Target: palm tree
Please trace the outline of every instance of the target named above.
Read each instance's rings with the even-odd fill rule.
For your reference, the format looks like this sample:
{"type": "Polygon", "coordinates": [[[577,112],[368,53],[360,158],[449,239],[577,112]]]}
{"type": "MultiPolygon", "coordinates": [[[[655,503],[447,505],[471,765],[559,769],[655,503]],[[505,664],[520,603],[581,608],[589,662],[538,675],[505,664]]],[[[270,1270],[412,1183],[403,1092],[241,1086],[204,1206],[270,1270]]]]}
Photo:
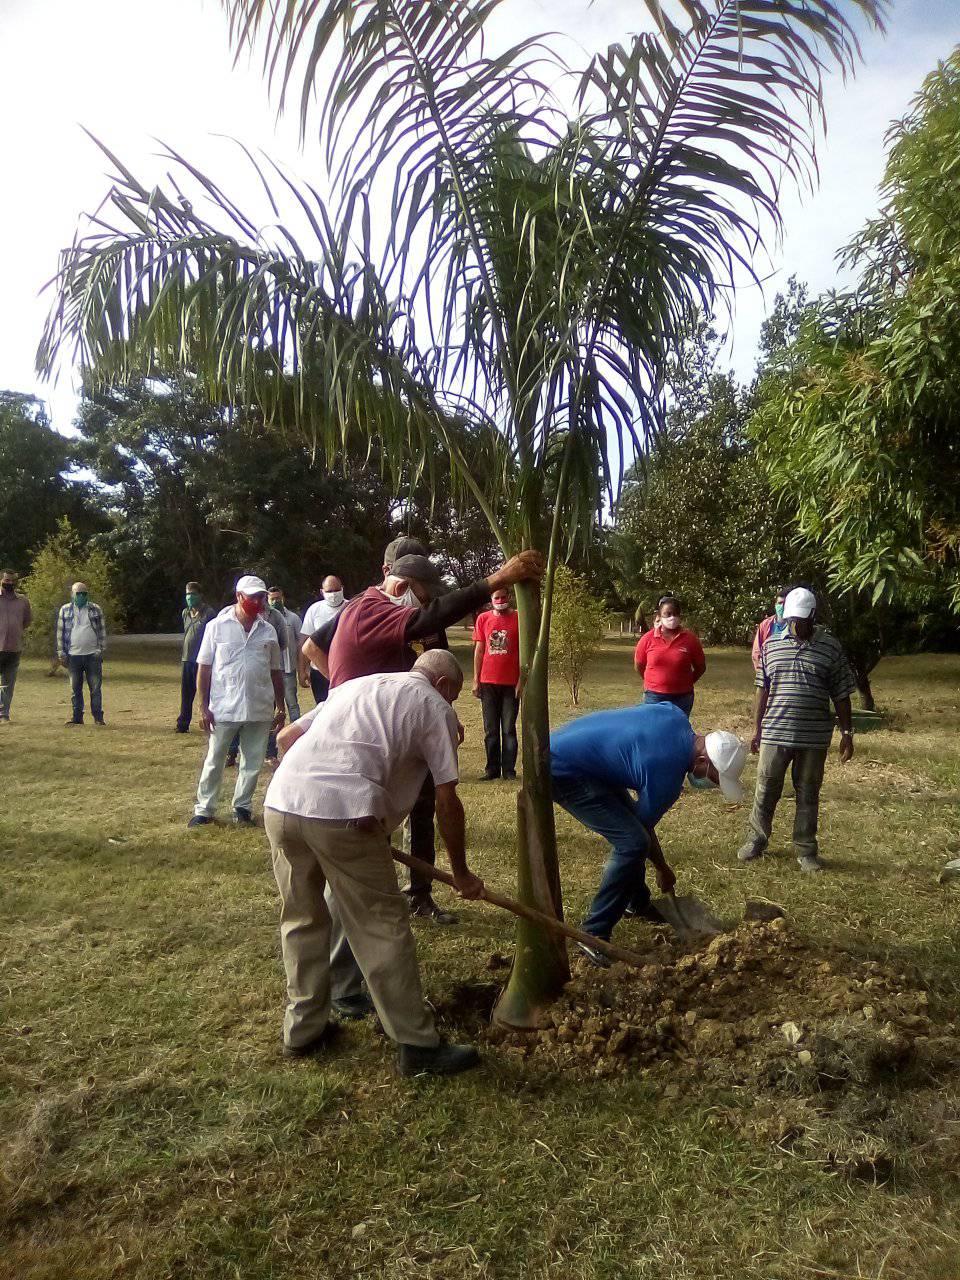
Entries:
{"type": "MultiPolygon", "coordinates": [[[[548,560],[542,592],[518,590],[524,687],[521,722],[523,777],[518,814],[519,893],[524,902],[562,912],[548,762],[547,671],[549,624],[555,568],[574,538],[588,535],[634,451],[642,451],[661,420],[663,364],[699,311],[711,311],[738,268],[752,274],[754,255],[778,225],[777,200],[783,178],[810,178],[825,68],[851,69],[858,56],[854,19],[881,24],[883,0],[645,0],[653,30],[597,54],[578,74],[561,62],[554,41],[527,39],[494,54],[487,29],[503,0],[224,0],[235,54],[262,49],[264,74],[282,109],[298,85],[301,130],[316,120],[327,158],[329,197],[250,156],[271,205],[271,226],[259,225],[206,176],[172,151],[170,189],[144,187],[114,156],[115,184],[89,227],[64,254],[38,362],[48,372],[69,349],[92,383],[110,383],[161,366],[194,369],[212,396],[259,406],[268,421],[305,432],[330,461],[355,436],[375,443],[388,465],[437,452],[425,445],[440,439],[461,490],[486,514],[505,553],[537,547],[548,560]],[[283,221],[281,199],[296,213],[283,221]]],[[[547,933],[523,923],[511,977],[497,1011],[503,1021],[527,1025],[568,977],[566,954],[547,933]]]]}

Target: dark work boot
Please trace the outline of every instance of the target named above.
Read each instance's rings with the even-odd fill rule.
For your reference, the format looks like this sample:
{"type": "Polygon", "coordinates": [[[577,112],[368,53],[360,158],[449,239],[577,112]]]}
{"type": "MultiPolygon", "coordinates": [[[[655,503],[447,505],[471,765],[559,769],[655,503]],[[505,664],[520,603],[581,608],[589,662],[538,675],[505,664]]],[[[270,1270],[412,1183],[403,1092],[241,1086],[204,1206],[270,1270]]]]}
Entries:
{"type": "Polygon", "coordinates": [[[434,1047],[399,1045],[397,1056],[397,1070],[399,1075],[408,1077],[422,1074],[445,1075],[455,1074],[471,1069],[480,1063],[479,1052],[471,1045],[441,1044],[434,1047]]]}

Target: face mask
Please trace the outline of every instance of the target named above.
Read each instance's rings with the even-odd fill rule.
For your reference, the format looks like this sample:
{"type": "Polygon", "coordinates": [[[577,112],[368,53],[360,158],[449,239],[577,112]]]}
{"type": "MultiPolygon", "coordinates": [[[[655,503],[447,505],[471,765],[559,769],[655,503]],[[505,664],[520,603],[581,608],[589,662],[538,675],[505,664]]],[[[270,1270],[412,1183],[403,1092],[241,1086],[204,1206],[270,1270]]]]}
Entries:
{"type": "Polygon", "coordinates": [[[680,628],[680,618],[675,615],[669,615],[661,618],[661,625],[663,629],[670,631],[674,631],[680,628]]]}
{"type": "Polygon", "coordinates": [[[86,607],[88,600],[88,593],[84,592],[75,593],[73,598],[75,605],[79,608],[86,607]]]}
{"type": "Polygon", "coordinates": [[[688,772],[687,779],[689,784],[692,789],[697,789],[704,790],[717,788],[719,784],[714,782],[709,776],[699,777],[692,772],[688,772]]]}
{"type": "Polygon", "coordinates": [[[185,596],[187,607],[191,609],[197,609],[201,603],[201,595],[190,593],[185,596]]]}
{"type": "Polygon", "coordinates": [[[0,588],[6,594],[13,594],[15,589],[15,584],[11,583],[1,583],[0,588]]]}
{"type": "Polygon", "coordinates": [[[260,600],[250,597],[242,596],[239,602],[240,607],[245,616],[251,619],[255,619],[261,612],[262,608],[260,600]]]}
{"type": "Polygon", "coordinates": [[[777,602],[775,605],[775,616],[778,621],[782,621],[784,612],[784,602],[777,602]]]}
{"type": "Polygon", "coordinates": [[[393,604],[399,607],[420,608],[421,604],[410,586],[400,595],[392,595],[388,594],[387,597],[393,604]]]}
{"type": "Polygon", "coordinates": [[[344,593],[342,589],[335,591],[324,591],[323,594],[324,601],[330,606],[337,607],[344,602],[344,593]]]}
{"type": "Polygon", "coordinates": [[[282,612],[283,608],[283,602],[278,599],[278,600],[269,601],[269,605],[271,609],[282,612]]]}
{"type": "Polygon", "coordinates": [[[493,602],[493,610],[499,613],[504,613],[510,610],[510,605],[509,601],[505,601],[501,602],[493,602]]]}

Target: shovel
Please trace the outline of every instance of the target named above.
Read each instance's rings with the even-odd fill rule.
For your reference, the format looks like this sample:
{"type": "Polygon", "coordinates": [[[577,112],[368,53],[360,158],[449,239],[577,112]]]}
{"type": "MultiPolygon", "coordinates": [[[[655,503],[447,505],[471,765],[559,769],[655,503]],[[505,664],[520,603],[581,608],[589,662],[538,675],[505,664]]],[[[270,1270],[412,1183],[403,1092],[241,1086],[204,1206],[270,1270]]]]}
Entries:
{"type": "Polygon", "coordinates": [[[693,895],[685,895],[677,896],[670,892],[655,900],[652,904],[681,941],[687,943],[698,941],[704,937],[715,936],[725,931],[723,923],[710,913],[703,903],[693,895]]]}
{"type": "MultiPolygon", "coordinates": [[[[586,933],[562,921],[485,887],[479,899],[506,910],[517,916],[538,924],[554,933],[584,944],[607,955],[611,960],[618,961],[637,967],[644,967],[650,963],[649,957],[586,933]]],[[[412,856],[391,847],[394,860],[422,874],[455,888],[454,876],[412,856]]]]}

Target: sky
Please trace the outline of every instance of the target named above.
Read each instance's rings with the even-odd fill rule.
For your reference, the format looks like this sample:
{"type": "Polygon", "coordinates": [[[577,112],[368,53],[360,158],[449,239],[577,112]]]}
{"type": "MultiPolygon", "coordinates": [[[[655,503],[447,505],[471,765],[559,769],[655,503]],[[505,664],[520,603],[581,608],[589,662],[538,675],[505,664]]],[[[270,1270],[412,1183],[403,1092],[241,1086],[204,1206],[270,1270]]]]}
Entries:
{"type": "MultiPolygon", "coordinates": [[[[157,179],[157,138],[224,180],[233,195],[244,190],[228,181],[240,168],[220,134],[262,149],[303,178],[318,180],[323,168],[316,146],[299,147],[296,120],[277,118],[255,64],[233,65],[219,0],[0,0],[0,153],[5,190],[0,205],[0,388],[36,394],[48,401],[55,427],[68,431],[77,403],[70,369],[63,371],[56,386],[38,381],[33,360],[50,300],[39,291],[56,270],[59,251],[72,240],[81,213],[94,211],[108,190],[106,161],[82,130],[95,134],[135,172],[157,179]]],[[[760,324],[776,293],[795,273],[817,292],[838,283],[834,254],[875,210],[884,157],[883,138],[890,121],[903,114],[926,73],[960,41],[960,0],[901,0],[893,5],[886,37],[866,35],[863,65],[854,81],[832,77],[826,88],[828,132],[819,149],[820,185],[813,195],[788,194],[783,202],[784,234],[769,263],[759,263],[765,288],[745,287],[738,291],[727,358],[743,378],[753,370],[760,324]]],[[[503,15],[526,30],[556,30],[568,37],[567,56],[577,62],[576,45],[592,52],[628,35],[641,22],[641,0],[508,0],[503,15]]]]}

